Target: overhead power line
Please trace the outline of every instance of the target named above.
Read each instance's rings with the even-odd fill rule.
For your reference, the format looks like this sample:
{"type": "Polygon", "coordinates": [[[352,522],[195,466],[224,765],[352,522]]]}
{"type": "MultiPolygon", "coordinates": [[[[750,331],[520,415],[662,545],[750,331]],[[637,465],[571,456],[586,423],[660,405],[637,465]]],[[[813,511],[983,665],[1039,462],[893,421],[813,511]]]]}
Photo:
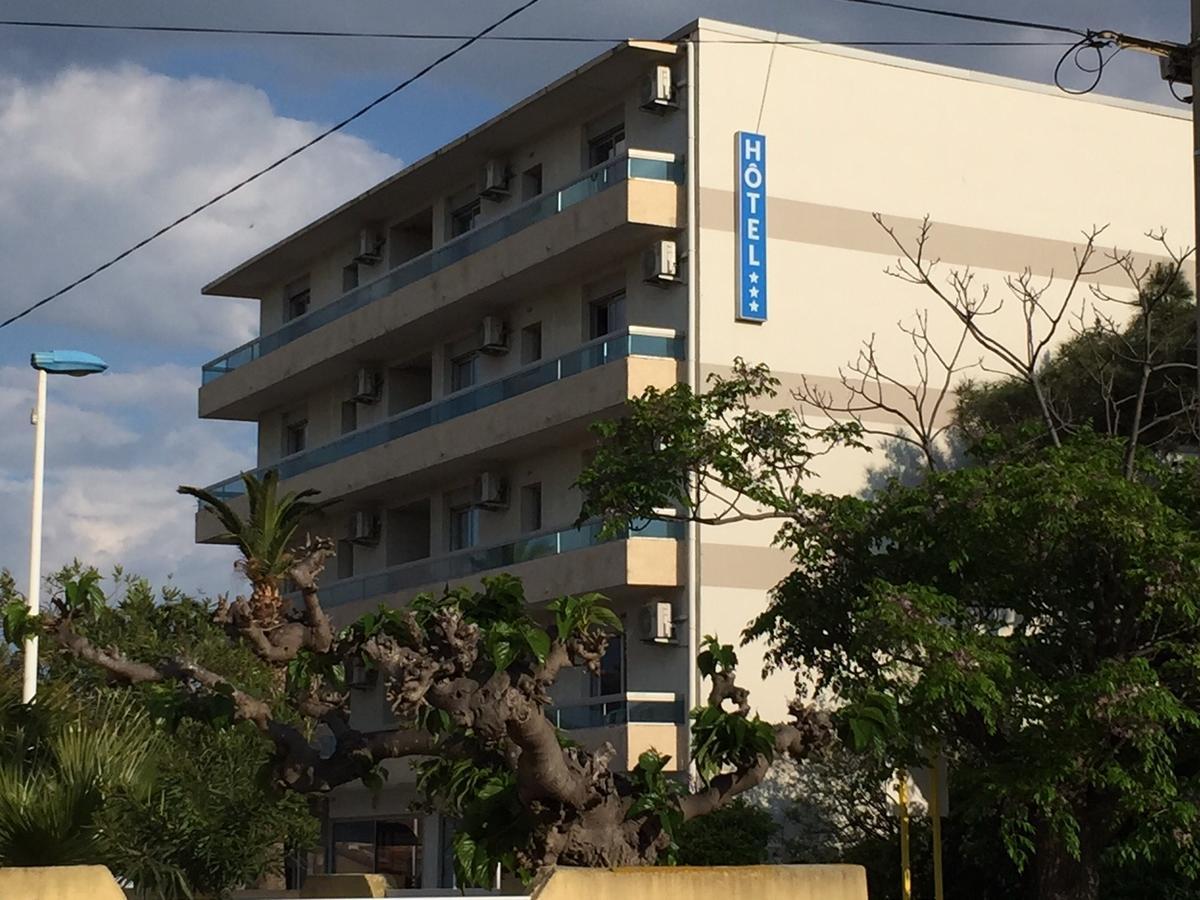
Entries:
{"type": "Polygon", "coordinates": [[[893,9],[954,19],[1066,34],[1082,37],[1087,36],[1088,32],[1066,26],[977,14],[912,5],[888,0],[841,0],[844,2],[893,9]]]}
{"type": "MultiPolygon", "coordinates": [[[[0,27],[23,27],[53,29],[204,35],[369,39],[426,41],[464,40],[473,36],[452,33],[347,31],[208,26],[162,25],[50,21],[0,20],[0,27]]],[[[903,40],[869,39],[863,40],[777,39],[744,37],[740,38],[703,38],[696,43],[749,44],[764,44],[794,46],[838,46],[931,47],[1017,47],[1066,46],[1066,42],[1023,40],[903,40]]],[[[489,34],[475,39],[479,41],[506,42],[611,44],[623,42],[629,38],[573,35],[501,35],[489,34]]]]}
{"type": "Polygon", "coordinates": [[[344,128],[390,98],[537,3],[540,0],[526,0],[518,6],[498,20],[464,41],[375,99],[298,147],[216,195],[65,286],[46,296],[0,323],[1,330],[93,278],[175,228],[344,128]]]}

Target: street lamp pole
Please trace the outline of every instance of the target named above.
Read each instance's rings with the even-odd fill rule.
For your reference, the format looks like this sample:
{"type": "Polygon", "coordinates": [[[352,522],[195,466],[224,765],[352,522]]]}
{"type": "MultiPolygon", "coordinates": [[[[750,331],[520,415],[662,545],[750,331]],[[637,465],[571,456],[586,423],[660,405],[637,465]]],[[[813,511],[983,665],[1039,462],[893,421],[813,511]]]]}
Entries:
{"type": "MultiPolygon", "coordinates": [[[[78,351],[59,351],[32,353],[31,365],[37,372],[36,404],[31,417],[35,430],[30,549],[29,581],[27,595],[27,605],[31,615],[37,615],[40,610],[41,562],[45,450],[45,428],[47,385],[48,374],[63,374],[80,377],[105,371],[108,365],[99,357],[78,351]]],[[[38,661],[38,640],[35,635],[25,638],[23,664],[22,703],[29,703],[36,697],[38,661]]]]}
{"type": "MultiPolygon", "coordinates": [[[[47,370],[39,368],[37,372],[36,404],[32,416],[32,423],[35,428],[31,526],[31,538],[27,602],[30,613],[36,616],[40,607],[40,595],[45,439],[45,421],[47,382],[47,370]]],[[[22,703],[30,703],[36,695],[38,659],[38,639],[35,635],[26,638],[24,645],[22,703]]]]}

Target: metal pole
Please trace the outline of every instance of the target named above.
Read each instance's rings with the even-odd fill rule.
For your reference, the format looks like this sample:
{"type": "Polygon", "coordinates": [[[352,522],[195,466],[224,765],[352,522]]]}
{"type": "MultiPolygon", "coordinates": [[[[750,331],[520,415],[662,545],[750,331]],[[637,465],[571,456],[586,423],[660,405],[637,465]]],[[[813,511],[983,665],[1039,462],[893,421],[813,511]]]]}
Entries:
{"type": "Polygon", "coordinates": [[[899,773],[898,788],[898,806],[900,837],[902,896],[903,900],[911,900],[912,896],[909,830],[908,799],[908,772],[902,769],[899,773]]]}
{"type": "Polygon", "coordinates": [[[935,900],[944,900],[942,856],[942,845],[940,805],[940,797],[941,791],[939,757],[935,755],[932,765],[930,777],[930,794],[929,801],[932,835],[933,871],[935,900]]]}
{"type": "MultiPolygon", "coordinates": [[[[46,371],[39,369],[37,373],[36,405],[32,417],[32,423],[35,427],[29,577],[27,600],[29,612],[36,615],[40,607],[41,552],[45,445],[45,419],[47,376],[46,371]]],[[[34,699],[37,687],[38,639],[34,636],[26,639],[24,647],[22,702],[29,703],[34,699]]]]}

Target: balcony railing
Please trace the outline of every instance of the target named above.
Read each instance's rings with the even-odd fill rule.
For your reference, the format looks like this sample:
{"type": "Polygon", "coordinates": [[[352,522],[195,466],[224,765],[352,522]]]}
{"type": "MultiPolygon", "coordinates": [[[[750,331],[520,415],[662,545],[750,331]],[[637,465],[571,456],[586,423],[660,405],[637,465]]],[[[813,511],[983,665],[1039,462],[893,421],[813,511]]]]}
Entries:
{"type": "Polygon", "coordinates": [[[595,697],[575,703],[547,708],[546,715],[556,726],[565,730],[605,727],[628,724],[647,723],[685,724],[686,720],[683,700],[672,693],[648,692],[627,692],[623,694],[595,697]]]}
{"type": "Polygon", "coordinates": [[[607,539],[602,537],[599,522],[588,523],[576,528],[533,535],[516,541],[480,548],[472,548],[436,557],[417,560],[377,572],[336,582],[321,589],[322,606],[331,608],[424,585],[435,584],[533,560],[550,557],[628,537],[649,537],[679,540],[685,536],[686,530],[680,521],[647,520],[637,523],[623,535],[607,539]]]}
{"type": "MultiPolygon", "coordinates": [[[[633,327],[622,332],[596,339],[557,359],[528,366],[510,375],[391,416],[379,423],[310,450],[290,456],[254,471],[259,476],[268,469],[275,469],[283,480],[364,451],[418,431],[521,395],[540,387],[630,356],[682,359],[685,351],[684,340],[671,330],[633,327]]],[[[209,491],[221,499],[229,499],[245,492],[240,475],[208,487],[209,491]]]]}
{"type": "Polygon", "coordinates": [[[377,279],[348,292],[332,302],[314,309],[268,334],[252,340],[203,365],[201,382],[206,384],[333,321],[390,295],[396,291],[630,178],[683,183],[684,166],[679,161],[638,155],[632,150],[629,155],[616,158],[590,170],[564,188],[541,195],[521,205],[508,214],[405,262],[377,279]]]}

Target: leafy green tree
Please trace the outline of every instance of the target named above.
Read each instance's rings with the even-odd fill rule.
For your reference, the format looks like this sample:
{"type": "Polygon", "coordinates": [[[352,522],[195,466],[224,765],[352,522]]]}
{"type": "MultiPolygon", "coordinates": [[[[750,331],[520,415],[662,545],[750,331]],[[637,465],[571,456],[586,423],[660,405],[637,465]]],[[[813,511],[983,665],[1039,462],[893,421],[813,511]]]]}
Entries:
{"type": "MultiPolygon", "coordinates": [[[[597,668],[620,621],[597,594],[558,598],[535,619],[518,580],[504,575],[483,579],[483,590],[459,589],[418,597],[403,609],[383,606],[336,631],[319,601],[317,581],[332,547],[320,537],[292,549],[288,575],[300,590],[299,607],[281,620],[260,618],[258,607],[241,597],[209,607],[171,591],[156,600],[140,582],[118,599],[97,595],[90,573],[70,574],[51,599],[52,612],[25,618],[16,596],[2,610],[12,628],[47,635],[60,652],[54,662],[81,680],[115,682],[134,692],[166,723],[200,722],[258,737],[265,781],[298,795],[319,794],[356,779],[373,789],[382,788],[388,759],[412,758],[427,802],[462,819],[452,847],[463,884],[489,884],[497,864],[526,879],[553,864],[600,866],[672,862],[676,854],[675,834],[685,822],[721,808],[761,782],[777,757],[803,757],[828,744],[833,735],[823,712],[797,704],[788,723],[770,725],[750,715],[746,692],[736,685],[734,650],[709,639],[699,665],[713,682],[708,702],[692,714],[702,783],[692,792],[668,768],[669,758],[650,751],[630,773],[610,768],[611,748],[588,751],[560,734],[545,713],[552,683],[569,665],[597,668]],[[364,667],[383,683],[394,714],[393,728],[365,733],[350,726],[347,669],[364,667]],[[325,749],[313,740],[319,727],[329,740],[325,749]]],[[[161,822],[179,867],[220,860],[209,882],[192,873],[196,886],[217,888],[256,866],[258,857],[232,855],[224,842],[199,840],[231,806],[192,798],[180,816],[147,814],[137,841],[161,822]]],[[[199,769],[176,772],[179,792],[192,791],[199,769]]],[[[234,785],[248,770],[237,776],[220,772],[214,783],[234,785]]],[[[269,817],[256,827],[277,834],[279,822],[269,817]]]]}
{"type": "Polygon", "coordinates": [[[1169,452],[1196,441],[1195,366],[1188,349],[1186,296],[1177,279],[1189,253],[1170,253],[1167,269],[1140,269],[1130,254],[1099,254],[1094,230],[1077,254],[1078,271],[1057,300],[1027,272],[1005,282],[1025,323],[1025,344],[1009,348],[991,322],[1000,307],[967,271],[936,278],[926,223],[912,249],[885,225],[902,253],[895,276],[932,293],[961,326],[961,342],[945,351],[934,346],[923,316],[910,331],[918,367],[911,383],[881,370],[871,342],[843,380],[843,398],[802,388],[794,406],[773,402],[780,384],[765,368],[737,361],[730,377],[714,377],[699,396],[683,385],[635,399],[626,418],[599,425],[600,449],[579,482],[585,493],[583,516],[601,516],[612,531],[670,508],[676,518],[717,524],[771,518],[779,524],[776,541],[795,562],[745,636],[768,640],[772,665],[809,673],[818,691],[836,698],[844,738],[889,768],[920,765],[940,751],[962,775],[956,815],[987,830],[1020,874],[1015,881],[1043,900],[1089,900],[1142,872],[1171,872],[1178,881],[1200,877],[1200,567],[1200,467],[1169,452]],[[870,412],[893,412],[907,427],[894,437],[914,447],[928,467],[922,478],[881,483],[868,497],[827,495],[814,487],[811,463],[831,448],[891,434],[872,424],[870,412]],[[965,467],[951,468],[942,408],[967,346],[975,346],[1011,372],[995,386],[968,392],[959,428],[976,438],[965,467]],[[1083,307],[1093,323],[1051,363],[1047,360],[1081,285],[1110,268],[1128,275],[1128,296],[1092,295],[1130,314],[1128,322],[1097,307],[1083,307]],[[804,417],[814,411],[849,423],[819,429],[804,417]],[[1007,417],[983,413],[979,396],[995,399],[1007,417]],[[1094,386],[1094,402],[1084,403],[1084,383],[1094,386]],[[1022,399],[1009,411],[1003,396],[1022,399]]]}
{"type": "Polygon", "coordinates": [[[709,815],[686,822],[675,836],[679,846],[678,861],[681,865],[704,866],[759,865],[769,861],[771,843],[779,829],[769,812],[739,799],[709,815]]]}
{"type": "Polygon", "coordinates": [[[8,667],[0,669],[0,865],[29,866],[107,863],[115,844],[103,817],[107,806],[121,801],[142,802],[152,794],[162,744],[145,712],[132,697],[108,696],[79,698],[53,684],[42,689],[35,704],[20,703],[20,672],[8,667]]]}

